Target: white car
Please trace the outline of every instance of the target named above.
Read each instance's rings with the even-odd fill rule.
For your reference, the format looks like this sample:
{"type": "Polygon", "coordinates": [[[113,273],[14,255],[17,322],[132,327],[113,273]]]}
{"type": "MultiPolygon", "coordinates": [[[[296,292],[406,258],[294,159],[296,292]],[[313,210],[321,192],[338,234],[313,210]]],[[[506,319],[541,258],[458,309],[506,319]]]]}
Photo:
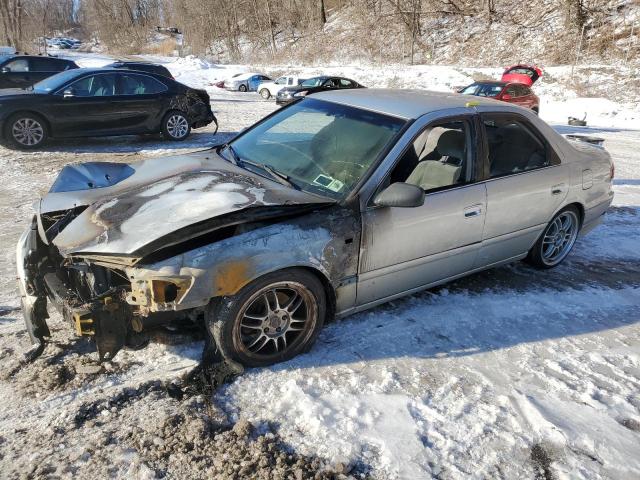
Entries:
{"type": "Polygon", "coordinates": [[[251,91],[258,91],[258,86],[263,82],[272,80],[271,78],[263,74],[257,73],[245,73],[234,75],[231,79],[223,81],[223,87],[229,90],[244,92],[251,91]]]}
{"type": "Polygon", "coordinates": [[[269,99],[271,96],[275,97],[280,90],[286,87],[291,86],[296,86],[303,80],[296,76],[282,76],[275,80],[276,81],[271,81],[260,83],[257,90],[260,95],[265,99],[269,99]]]}

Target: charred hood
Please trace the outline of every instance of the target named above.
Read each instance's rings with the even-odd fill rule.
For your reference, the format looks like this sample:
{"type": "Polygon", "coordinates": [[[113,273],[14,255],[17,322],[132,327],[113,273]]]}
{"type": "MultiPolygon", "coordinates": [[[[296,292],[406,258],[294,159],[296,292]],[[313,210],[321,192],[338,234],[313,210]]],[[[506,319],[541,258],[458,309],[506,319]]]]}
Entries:
{"type": "Polygon", "coordinates": [[[98,163],[75,165],[64,170],[40,205],[41,213],[73,210],[79,213],[62,228],[51,241],[63,256],[105,256],[140,257],[223,227],[272,218],[282,217],[333,203],[329,200],[276,183],[228,163],[211,151],[196,154],[161,158],[132,164],[98,163]]]}

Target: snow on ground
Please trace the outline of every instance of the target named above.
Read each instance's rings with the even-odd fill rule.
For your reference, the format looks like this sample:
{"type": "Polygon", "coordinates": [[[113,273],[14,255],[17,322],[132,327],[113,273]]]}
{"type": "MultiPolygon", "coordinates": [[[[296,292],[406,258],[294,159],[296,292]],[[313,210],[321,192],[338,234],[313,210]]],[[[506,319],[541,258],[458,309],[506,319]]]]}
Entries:
{"type": "MultiPolygon", "coordinates": [[[[25,225],[34,199],[50,185],[58,170],[68,162],[104,160],[126,161],[197,149],[225,139],[277,108],[257,95],[222,91],[211,84],[249,66],[209,66],[194,58],[167,64],[177,78],[208,90],[222,129],[214,136],[212,126],[197,131],[183,144],[168,144],[153,136],[51,142],[44,151],[26,154],[0,149],[0,168],[4,179],[0,194],[0,240],[4,261],[0,266],[0,398],[12,400],[0,403],[0,476],[102,476],[230,478],[225,466],[248,461],[242,446],[240,456],[203,441],[212,417],[248,418],[267,439],[274,432],[297,454],[318,456],[330,465],[345,463],[378,479],[467,478],[640,478],[640,133],[603,116],[599,127],[579,128],[555,125],[561,133],[589,133],[603,137],[616,163],[615,200],[604,224],[577,242],[573,253],[560,268],[540,272],[520,263],[481,273],[327,325],[310,353],[269,369],[251,369],[213,394],[212,404],[205,408],[161,394],[153,382],[180,379],[198,360],[201,342],[186,335],[154,337],[151,346],[139,351],[123,351],[100,373],[89,373],[95,358],[86,344],[77,340],[58,314],[52,313],[53,340],[41,360],[26,366],[17,362],[27,345],[15,284],[13,246],[25,225]]],[[[390,69],[402,85],[420,78],[421,86],[444,91],[471,78],[467,69],[416,67],[412,73],[390,69]]],[[[348,75],[364,83],[382,70],[359,68],[348,75]]],[[[87,62],[111,61],[87,56],[87,62]]]]}

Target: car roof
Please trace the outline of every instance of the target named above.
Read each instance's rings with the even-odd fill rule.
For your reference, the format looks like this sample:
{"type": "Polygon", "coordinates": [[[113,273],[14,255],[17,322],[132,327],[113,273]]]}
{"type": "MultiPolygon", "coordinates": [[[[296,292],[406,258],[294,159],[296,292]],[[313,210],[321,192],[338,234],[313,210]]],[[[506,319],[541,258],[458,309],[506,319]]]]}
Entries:
{"type": "Polygon", "coordinates": [[[484,84],[489,85],[498,85],[503,86],[508,84],[509,82],[500,81],[496,80],[482,80],[480,81],[476,81],[472,84],[476,85],[480,85],[484,84]]]}
{"type": "Polygon", "coordinates": [[[19,58],[34,59],[45,59],[59,61],[70,62],[74,61],[69,59],[59,57],[55,55],[34,55],[19,53],[7,55],[0,55],[0,59],[10,58],[13,59],[19,58]]]}
{"type": "Polygon", "coordinates": [[[313,94],[312,98],[351,106],[407,119],[416,119],[425,114],[435,111],[456,108],[468,107],[470,102],[476,105],[501,106],[501,108],[508,104],[487,98],[450,93],[437,92],[421,90],[395,89],[368,89],[349,89],[325,91],[313,94]]]}
{"type": "Polygon", "coordinates": [[[151,66],[164,67],[163,65],[156,63],[148,61],[140,60],[141,61],[135,60],[117,60],[112,63],[108,65],[140,65],[151,66]]]}

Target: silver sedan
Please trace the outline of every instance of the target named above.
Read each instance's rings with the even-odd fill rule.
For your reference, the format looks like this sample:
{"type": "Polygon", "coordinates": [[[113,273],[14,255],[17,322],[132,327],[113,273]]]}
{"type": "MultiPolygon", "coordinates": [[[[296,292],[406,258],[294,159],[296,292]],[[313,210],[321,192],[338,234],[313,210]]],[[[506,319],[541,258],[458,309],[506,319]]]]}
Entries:
{"type": "Polygon", "coordinates": [[[540,268],[556,267],[569,254],[578,236],[597,226],[612,201],[613,162],[605,150],[580,139],[569,142],[528,110],[495,101],[428,92],[358,89],[314,94],[266,117],[228,143],[197,153],[134,163],[91,163],[64,167],[18,244],[18,270],[25,320],[37,354],[49,333],[46,321],[46,302],[58,305],[79,334],[94,338],[101,359],[111,359],[121,347],[141,344],[148,328],[163,322],[202,322],[222,354],[247,366],[262,366],[285,360],[310,348],[324,322],[485,269],[523,259],[540,268]]]}

